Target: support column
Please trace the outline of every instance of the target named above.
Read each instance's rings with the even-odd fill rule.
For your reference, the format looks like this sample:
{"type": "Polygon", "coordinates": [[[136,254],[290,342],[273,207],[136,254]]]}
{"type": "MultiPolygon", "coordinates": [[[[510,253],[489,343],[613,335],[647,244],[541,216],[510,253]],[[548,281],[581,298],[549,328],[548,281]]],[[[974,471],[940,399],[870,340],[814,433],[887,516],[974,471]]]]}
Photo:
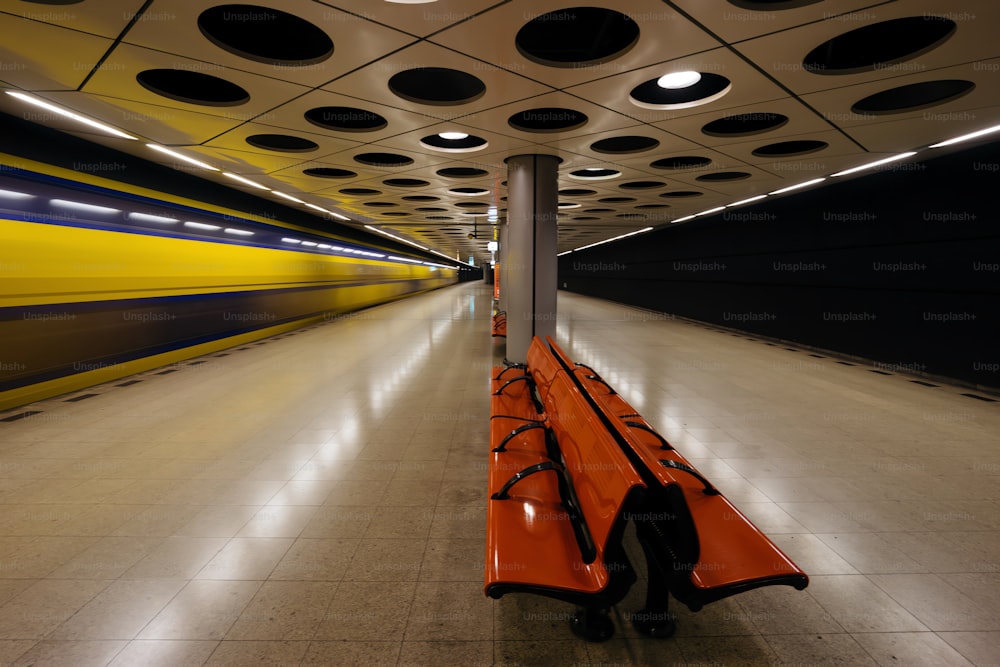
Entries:
{"type": "Polygon", "coordinates": [[[524,363],[532,336],[554,336],[556,331],[558,170],[559,158],[548,155],[521,155],[508,158],[508,242],[505,265],[501,269],[506,275],[507,299],[507,323],[506,356],[509,362],[524,363]]]}
{"type": "Polygon", "coordinates": [[[507,259],[509,238],[508,233],[509,226],[505,218],[500,222],[499,229],[499,250],[497,256],[499,276],[499,311],[507,312],[507,292],[508,288],[505,266],[507,259]]]}

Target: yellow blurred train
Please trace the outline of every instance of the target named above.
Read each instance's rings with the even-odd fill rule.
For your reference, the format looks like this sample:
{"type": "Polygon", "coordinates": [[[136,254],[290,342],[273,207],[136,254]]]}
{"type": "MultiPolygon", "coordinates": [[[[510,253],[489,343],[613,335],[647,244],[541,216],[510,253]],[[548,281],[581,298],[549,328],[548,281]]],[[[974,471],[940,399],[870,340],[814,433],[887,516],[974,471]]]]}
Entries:
{"type": "Polygon", "coordinates": [[[39,171],[8,168],[0,169],[0,411],[275,334],[348,312],[458,282],[459,268],[415,254],[368,246],[284,222],[87,176],[47,165],[31,165],[39,171]]]}

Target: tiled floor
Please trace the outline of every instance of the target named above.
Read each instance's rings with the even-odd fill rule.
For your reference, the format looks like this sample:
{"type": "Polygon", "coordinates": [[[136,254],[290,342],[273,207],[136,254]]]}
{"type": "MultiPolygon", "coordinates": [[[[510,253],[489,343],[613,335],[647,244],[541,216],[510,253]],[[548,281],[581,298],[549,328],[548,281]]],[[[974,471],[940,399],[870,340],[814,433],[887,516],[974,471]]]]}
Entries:
{"type": "Polygon", "coordinates": [[[1000,665],[1000,404],[965,398],[966,388],[915,385],[908,376],[872,374],[869,369],[597,300],[560,293],[558,341],[576,358],[596,368],[812,576],[808,590],[762,589],[716,603],[695,615],[676,605],[680,626],[676,638],[656,641],[638,636],[626,621],[642,600],[641,584],[615,612],[617,638],[589,645],[568,632],[566,604],[521,594],[490,601],[482,595],[489,368],[499,356],[499,341],[489,338],[489,288],[479,283],[454,286],[177,367],[179,373],[138,375],[139,383],[86,390],[97,395],[74,403],[60,397],[31,406],[41,413],[0,427],[0,664],[29,665],[734,665],[1000,665]]]}

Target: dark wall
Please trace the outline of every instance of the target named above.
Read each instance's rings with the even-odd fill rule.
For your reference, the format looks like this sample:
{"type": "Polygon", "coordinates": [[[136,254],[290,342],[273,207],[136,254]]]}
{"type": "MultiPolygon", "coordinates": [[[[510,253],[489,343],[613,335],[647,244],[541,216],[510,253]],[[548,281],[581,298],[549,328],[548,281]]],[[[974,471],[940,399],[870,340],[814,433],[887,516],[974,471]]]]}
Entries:
{"type": "Polygon", "coordinates": [[[988,387],[1000,387],[1000,158],[1000,142],[918,163],[899,164],[895,168],[740,208],[559,258],[559,282],[563,289],[875,360],[884,370],[908,370],[946,376],[988,387]]]}

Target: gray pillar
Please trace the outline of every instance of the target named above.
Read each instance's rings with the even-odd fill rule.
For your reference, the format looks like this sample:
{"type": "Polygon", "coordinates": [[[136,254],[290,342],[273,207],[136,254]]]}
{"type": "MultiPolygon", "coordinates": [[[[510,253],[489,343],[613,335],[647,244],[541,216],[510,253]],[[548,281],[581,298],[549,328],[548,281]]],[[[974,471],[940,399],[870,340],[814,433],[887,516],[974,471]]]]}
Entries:
{"type": "Polygon", "coordinates": [[[508,158],[508,250],[502,271],[506,272],[507,302],[507,324],[506,357],[509,362],[525,363],[528,348],[533,336],[554,336],[556,328],[557,263],[558,157],[546,155],[520,155],[508,158]]]}
{"type": "Polygon", "coordinates": [[[506,219],[501,221],[499,228],[499,250],[497,256],[497,263],[499,270],[499,311],[507,312],[507,278],[505,266],[508,250],[508,232],[509,226],[506,219]]]}

